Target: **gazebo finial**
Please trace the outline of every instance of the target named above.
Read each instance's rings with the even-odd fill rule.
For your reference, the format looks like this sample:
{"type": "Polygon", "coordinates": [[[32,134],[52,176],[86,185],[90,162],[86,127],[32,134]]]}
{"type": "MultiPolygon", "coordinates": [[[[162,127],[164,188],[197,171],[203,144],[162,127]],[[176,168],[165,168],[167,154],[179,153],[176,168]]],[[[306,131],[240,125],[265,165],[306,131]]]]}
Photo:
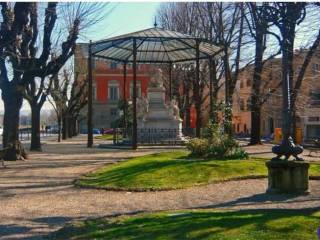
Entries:
{"type": "Polygon", "coordinates": [[[156,28],[158,26],[156,17],[155,16],[154,27],[156,28]]]}

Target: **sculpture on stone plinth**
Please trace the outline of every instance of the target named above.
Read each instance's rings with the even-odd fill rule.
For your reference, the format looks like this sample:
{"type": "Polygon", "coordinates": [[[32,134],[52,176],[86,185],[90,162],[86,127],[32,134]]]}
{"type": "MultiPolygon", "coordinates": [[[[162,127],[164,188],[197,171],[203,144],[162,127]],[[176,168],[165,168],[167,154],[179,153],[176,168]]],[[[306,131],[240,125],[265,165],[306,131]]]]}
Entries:
{"type": "Polygon", "coordinates": [[[160,88],[164,87],[163,86],[163,78],[162,80],[163,76],[162,71],[161,69],[155,69],[152,73],[149,84],[149,87],[160,88]]]}
{"type": "Polygon", "coordinates": [[[148,111],[149,103],[147,98],[143,96],[143,97],[138,98],[137,101],[137,118],[139,119],[143,119],[148,111]]]}
{"type": "Polygon", "coordinates": [[[171,114],[174,118],[174,119],[178,119],[176,120],[180,119],[180,113],[178,105],[176,100],[174,99],[172,99],[169,104],[169,110],[171,114]]]}

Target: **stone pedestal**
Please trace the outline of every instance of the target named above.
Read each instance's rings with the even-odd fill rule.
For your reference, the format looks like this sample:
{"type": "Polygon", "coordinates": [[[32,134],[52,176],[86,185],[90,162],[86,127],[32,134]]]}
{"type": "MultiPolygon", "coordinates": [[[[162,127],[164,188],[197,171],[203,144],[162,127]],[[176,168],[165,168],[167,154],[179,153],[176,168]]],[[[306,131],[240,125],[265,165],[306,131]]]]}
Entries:
{"type": "Polygon", "coordinates": [[[267,193],[292,193],[305,194],[309,192],[309,183],[308,185],[309,178],[308,171],[309,167],[309,163],[305,161],[298,161],[276,160],[272,160],[265,163],[268,168],[268,186],[267,193]]]}
{"type": "Polygon", "coordinates": [[[165,91],[164,87],[148,87],[148,105],[147,110],[139,120],[138,118],[138,138],[139,142],[146,142],[151,141],[153,142],[169,140],[181,140],[182,136],[182,119],[178,116],[174,115],[173,111],[165,102],[165,91]]]}

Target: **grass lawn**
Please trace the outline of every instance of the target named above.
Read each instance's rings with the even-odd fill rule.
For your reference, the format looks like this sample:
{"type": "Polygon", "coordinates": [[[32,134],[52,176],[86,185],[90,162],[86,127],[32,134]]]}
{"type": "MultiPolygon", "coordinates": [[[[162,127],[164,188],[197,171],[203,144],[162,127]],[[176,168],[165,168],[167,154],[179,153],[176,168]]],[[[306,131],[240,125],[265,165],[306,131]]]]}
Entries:
{"type": "Polygon", "coordinates": [[[128,240],[138,239],[167,240],[198,239],[225,240],[280,240],[284,239],[293,240],[317,240],[317,230],[320,226],[320,211],[304,210],[278,210],[254,210],[232,211],[196,210],[154,213],[98,219],[75,223],[60,230],[54,235],[53,239],[107,239],[128,240]]]}
{"type": "MultiPolygon", "coordinates": [[[[162,190],[183,188],[188,187],[216,182],[242,178],[264,177],[268,174],[265,164],[266,159],[257,158],[253,158],[246,160],[210,160],[189,159],[187,151],[175,151],[155,154],[133,158],[125,162],[115,164],[106,166],[77,180],[76,184],[82,186],[121,190],[162,190]]],[[[310,176],[320,176],[320,164],[311,164],[310,176]]]]}

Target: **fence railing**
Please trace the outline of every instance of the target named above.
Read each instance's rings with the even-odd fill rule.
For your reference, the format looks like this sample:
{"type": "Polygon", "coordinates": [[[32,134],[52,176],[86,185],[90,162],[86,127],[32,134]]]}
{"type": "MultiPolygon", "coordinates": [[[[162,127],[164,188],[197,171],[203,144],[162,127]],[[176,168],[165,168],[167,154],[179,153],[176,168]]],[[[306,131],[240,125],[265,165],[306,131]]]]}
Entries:
{"type": "MultiPolygon", "coordinates": [[[[137,138],[138,144],[147,145],[180,145],[184,143],[184,136],[191,135],[194,133],[189,129],[172,129],[160,128],[162,129],[156,128],[145,128],[143,129],[137,129],[137,138]]],[[[122,145],[126,144],[128,145],[132,143],[132,129],[116,128],[113,131],[113,144],[118,145],[122,145]]]]}
{"type": "MultiPolygon", "coordinates": [[[[19,130],[19,140],[22,141],[26,141],[31,140],[31,128],[22,128],[20,129],[19,130]]],[[[55,136],[58,134],[56,133],[55,133],[49,130],[45,131],[47,130],[40,130],[40,137],[44,137],[55,136]]]]}

